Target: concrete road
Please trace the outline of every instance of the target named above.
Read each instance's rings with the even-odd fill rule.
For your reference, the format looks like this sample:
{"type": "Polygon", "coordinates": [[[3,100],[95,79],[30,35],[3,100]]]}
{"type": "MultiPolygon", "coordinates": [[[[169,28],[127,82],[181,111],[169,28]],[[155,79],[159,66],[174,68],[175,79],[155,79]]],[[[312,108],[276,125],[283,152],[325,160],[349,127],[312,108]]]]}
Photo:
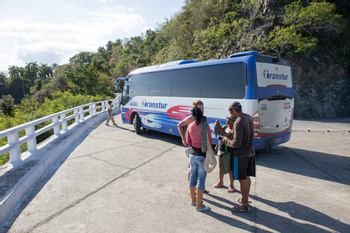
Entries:
{"type": "MultiPolygon", "coordinates": [[[[212,207],[211,211],[199,213],[191,206],[186,177],[187,171],[187,159],[179,138],[155,132],[146,132],[140,135],[134,133],[131,126],[122,124],[119,116],[116,116],[118,127],[107,126],[103,123],[87,135],[85,139],[65,155],[66,159],[57,165],[57,169],[48,173],[42,182],[36,186],[21,207],[19,213],[1,230],[12,232],[160,232],[337,232],[350,232],[350,132],[350,119],[342,119],[334,122],[294,121],[294,130],[290,142],[268,150],[259,151],[257,155],[257,178],[252,178],[251,197],[253,213],[234,213],[229,210],[240,196],[239,191],[231,194],[227,192],[227,188],[214,189],[213,185],[218,182],[218,168],[208,175],[206,185],[210,193],[204,196],[204,203],[212,207]]],[[[239,190],[239,183],[235,180],[235,186],[239,190]]],[[[228,185],[228,175],[223,180],[228,185]]]]}

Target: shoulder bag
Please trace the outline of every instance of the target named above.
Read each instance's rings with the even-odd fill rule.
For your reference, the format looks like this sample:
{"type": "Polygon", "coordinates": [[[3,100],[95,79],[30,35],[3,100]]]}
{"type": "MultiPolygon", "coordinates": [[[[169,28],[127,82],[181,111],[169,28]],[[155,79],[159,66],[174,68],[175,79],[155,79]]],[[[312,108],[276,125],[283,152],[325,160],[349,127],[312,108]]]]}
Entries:
{"type": "Polygon", "coordinates": [[[206,141],[207,141],[206,152],[206,156],[204,162],[204,170],[209,173],[211,173],[215,168],[217,163],[216,158],[216,157],[209,141],[209,136],[206,141]]]}

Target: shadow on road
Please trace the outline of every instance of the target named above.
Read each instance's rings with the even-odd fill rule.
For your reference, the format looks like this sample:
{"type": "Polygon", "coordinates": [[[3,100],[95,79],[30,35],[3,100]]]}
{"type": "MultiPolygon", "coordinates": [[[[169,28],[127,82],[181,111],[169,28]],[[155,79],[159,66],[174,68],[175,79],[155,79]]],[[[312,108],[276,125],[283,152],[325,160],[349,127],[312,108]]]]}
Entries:
{"type": "Polygon", "coordinates": [[[347,157],[313,151],[278,146],[274,148],[257,151],[256,161],[259,166],[267,167],[273,169],[279,170],[305,176],[343,184],[350,185],[350,158],[347,157]]]}
{"type": "Polygon", "coordinates": [[[216,213],[215,208],[220,208],[228,211],[232,211],[228,209],[236,204],[238,204],[221,197],[211,194],[206,194],[211,197],[214,201],[207,198],[202,198],[212,206],[216,207],[209,212],[204,213],[226,224],[253,232],[270,232],[270,230],[277,232],[329,232],[329,230],[319,227],[322,226],[336,232],[348,232],[350,225],[343,223],[336,219],[306,206],[293,202],[276,202],[252,195],[250,195],[250,198],[263,203],[278,210],[280,212],[274,211],[274,214],[255,207],[251,213],[240,213],[232,212],[232,217],[216,213]],[[238,220],[236,217],[243,218],[249,221],[255,222],[255,224],[251,225],[238,220]],[[270,229],[267,231],[256,225],[261,225],[270,229]],[[283,212],[290,216],[290,218],[282,216],[283,212]],[[221,202],[228,203],[223,205],[221,202]],[[282,213],[280,215],[276,213],[282,213]]]}

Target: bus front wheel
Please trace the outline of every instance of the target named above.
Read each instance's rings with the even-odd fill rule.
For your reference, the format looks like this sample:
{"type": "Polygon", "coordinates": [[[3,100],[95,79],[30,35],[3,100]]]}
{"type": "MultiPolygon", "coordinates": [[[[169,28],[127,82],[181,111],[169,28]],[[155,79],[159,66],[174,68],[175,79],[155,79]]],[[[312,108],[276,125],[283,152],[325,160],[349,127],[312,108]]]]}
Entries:
{"type": "Polygon", "coordinates": [[[140,134],[141,132],[141,122],[138,114],[136,114],[133,120],[133,123],[135,131],[136,134],[140,134]]]}

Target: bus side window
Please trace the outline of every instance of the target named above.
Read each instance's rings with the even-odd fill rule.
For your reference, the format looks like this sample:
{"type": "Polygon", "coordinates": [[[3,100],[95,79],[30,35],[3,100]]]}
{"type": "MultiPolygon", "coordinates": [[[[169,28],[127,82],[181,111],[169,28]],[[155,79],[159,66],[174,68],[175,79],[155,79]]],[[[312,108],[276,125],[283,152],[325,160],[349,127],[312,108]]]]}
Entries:
{"type": "Polygon", "coordinates": [[[238,62],[240,63],[221,64],[212,66],[202,67],[200,71],[200,75],[198,75],[201,79],[200,83],[201,87],[201,97],[206,98],[220,98],[237,99],[241,99],[245,97],[246,83],[246,68],[244,63],[238,62]]]}
{"type": "Polygon", "coordinates": [[[151,96],[171,96],[172,86],[173,72],[156,72],[151,74],[151,78],[150,93],[151,96]]]}
{"type": "Polygon", "coordinates": [[[185,69],[175,70],[174,73],[174,77],[172,87],[172,96],[181,97],[200,97],[200,75],[199,77],[198,73],[200,70],[200,68],[195,68],[193,69],[185,69]]]}

